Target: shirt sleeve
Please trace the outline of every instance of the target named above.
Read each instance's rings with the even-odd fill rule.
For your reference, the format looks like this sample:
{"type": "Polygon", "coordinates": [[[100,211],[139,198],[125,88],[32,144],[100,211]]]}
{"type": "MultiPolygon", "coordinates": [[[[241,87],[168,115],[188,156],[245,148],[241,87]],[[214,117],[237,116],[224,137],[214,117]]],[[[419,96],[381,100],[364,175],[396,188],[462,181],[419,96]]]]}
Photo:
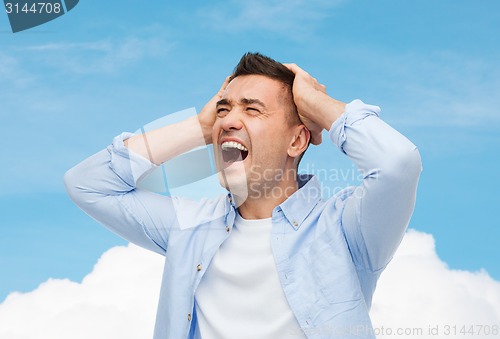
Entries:
{"type": "Polygon", "coordinates": [[[137,182],[157,166],[141,156],[132,152],[124,145],[123,141],[134,134],[124,133],[115,138],[110,146],[88,158],[68,171],[64,176],[65,186],[70,197],[79,207],[89,215],[123,238],[140,246],[161,254],[165,254],[168,242],[168,236],[171,229],[177,224],[175,209],[175,199],[150,192],[136,189],[137,182]]]}
{"type": "Polygon", "coordinates": [[[416,146],[406,138],[379,118],[380,107],[365,104],[359,100],[355,100],[346,106],[346,111],[333,123],[329,133],[331,139],[358,167],[363,176],[363,180],[360,186],[356,187],[350,197],[346,200],[342,216],[342,226],[355,264],[373,272],[381,270],[388,264],[401,241],[410,220],[415,205],[417,184],[422,168],[420,156],[416,146]]]}

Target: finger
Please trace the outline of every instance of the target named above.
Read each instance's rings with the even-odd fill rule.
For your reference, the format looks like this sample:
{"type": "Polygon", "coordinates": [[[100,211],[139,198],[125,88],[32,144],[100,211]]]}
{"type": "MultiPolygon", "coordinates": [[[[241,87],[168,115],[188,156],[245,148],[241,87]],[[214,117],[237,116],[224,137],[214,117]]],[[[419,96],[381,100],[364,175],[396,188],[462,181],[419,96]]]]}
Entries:
{"type": "Polygon", "coordinates": [[[293,63],[284,63],[286,64],[282,64],[294,73],[296,75],[300,72],[305,72],[300,67],[293,63]]]}
{"type": "Polygon", "coordinates": [[[322,84],[319,84],[318,89],[319,90],[324,93],[326,93],[326,86],[322,84]]]}
{"type": "Polygon", "coordinates": [[[313,87],[317,90],[322,91],[322,84],[320,84],[318,80],[316,79],[318,78],[311,77],[312,79],[312,83],[313,87]]]}
{"type": "Polygon", "coordinates": [[[283,65],[293,72],[296,73],[296,72],[299,68],[296,64],[292,63],[284,63],[283,65]]]}
{"type": "Polygon", "coordinates": [[[229,83],[231,79],[231,76],[227,76],[224,81],[224,82],[221,87],[220,89],[221,91],[225,90],[225,89],[229,83]]]}
{"type": "Polygon", "coordinates": [[[231,77],[232,76],[227,76],[224,81],[224,82],[220,88],[217,94],[217,96],[222,97],[223,94],[230,81],[231,77]]]}

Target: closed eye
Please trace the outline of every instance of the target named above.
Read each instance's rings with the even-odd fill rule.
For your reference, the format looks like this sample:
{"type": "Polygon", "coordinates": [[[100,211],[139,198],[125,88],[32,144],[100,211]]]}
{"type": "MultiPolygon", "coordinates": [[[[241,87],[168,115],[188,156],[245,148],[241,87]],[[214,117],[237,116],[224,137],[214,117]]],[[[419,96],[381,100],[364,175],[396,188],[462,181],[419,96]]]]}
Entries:
{"type": "Polygon", "coordinates": [[[268,116],[268,113],[264,110],[258,109],[260,108],[250,107],[246,107],[247,114],[251,116],[260,118],[264,118],[268,116]]]}
{"type": "Polygon", "coordinates": [[[217,116],[221,117],[227,115],[229,111],[228,109],[224,107],[219,107],[221,108],[218,108],[216,112],[217,112],[217,116]]]}

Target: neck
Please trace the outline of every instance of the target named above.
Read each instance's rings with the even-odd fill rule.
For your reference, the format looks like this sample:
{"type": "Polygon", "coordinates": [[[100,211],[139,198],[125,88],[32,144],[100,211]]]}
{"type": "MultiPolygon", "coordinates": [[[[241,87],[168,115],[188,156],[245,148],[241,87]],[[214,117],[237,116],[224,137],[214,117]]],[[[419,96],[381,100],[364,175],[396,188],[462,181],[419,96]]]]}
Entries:
{"type": "Polygon", "coordinates": [[[264,187],[250,195],[239,205],[238,210],[241,216],[245,219],[261,219],[270,218],[275,207],[281,204],[290,196],[298,190],[298,183],[295,177],[293,180],[285,181],[281,181],[275,185],[260,185],[264,187]]]}

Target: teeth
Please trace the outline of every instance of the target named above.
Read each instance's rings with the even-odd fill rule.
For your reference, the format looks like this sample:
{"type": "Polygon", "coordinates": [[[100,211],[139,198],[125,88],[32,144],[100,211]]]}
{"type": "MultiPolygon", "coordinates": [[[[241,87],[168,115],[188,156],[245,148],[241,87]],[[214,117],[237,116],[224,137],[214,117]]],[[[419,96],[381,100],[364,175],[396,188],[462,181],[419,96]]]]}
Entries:
{"type": "Polygon", "coordinates": [[[234,141],[229,141],[222,143],[221,147],[223,149],[221,150],[226,150],[230,148],[234,148],[238,149],[242,151],[248,151],[246,147],[239,143],[234,141]]]}

